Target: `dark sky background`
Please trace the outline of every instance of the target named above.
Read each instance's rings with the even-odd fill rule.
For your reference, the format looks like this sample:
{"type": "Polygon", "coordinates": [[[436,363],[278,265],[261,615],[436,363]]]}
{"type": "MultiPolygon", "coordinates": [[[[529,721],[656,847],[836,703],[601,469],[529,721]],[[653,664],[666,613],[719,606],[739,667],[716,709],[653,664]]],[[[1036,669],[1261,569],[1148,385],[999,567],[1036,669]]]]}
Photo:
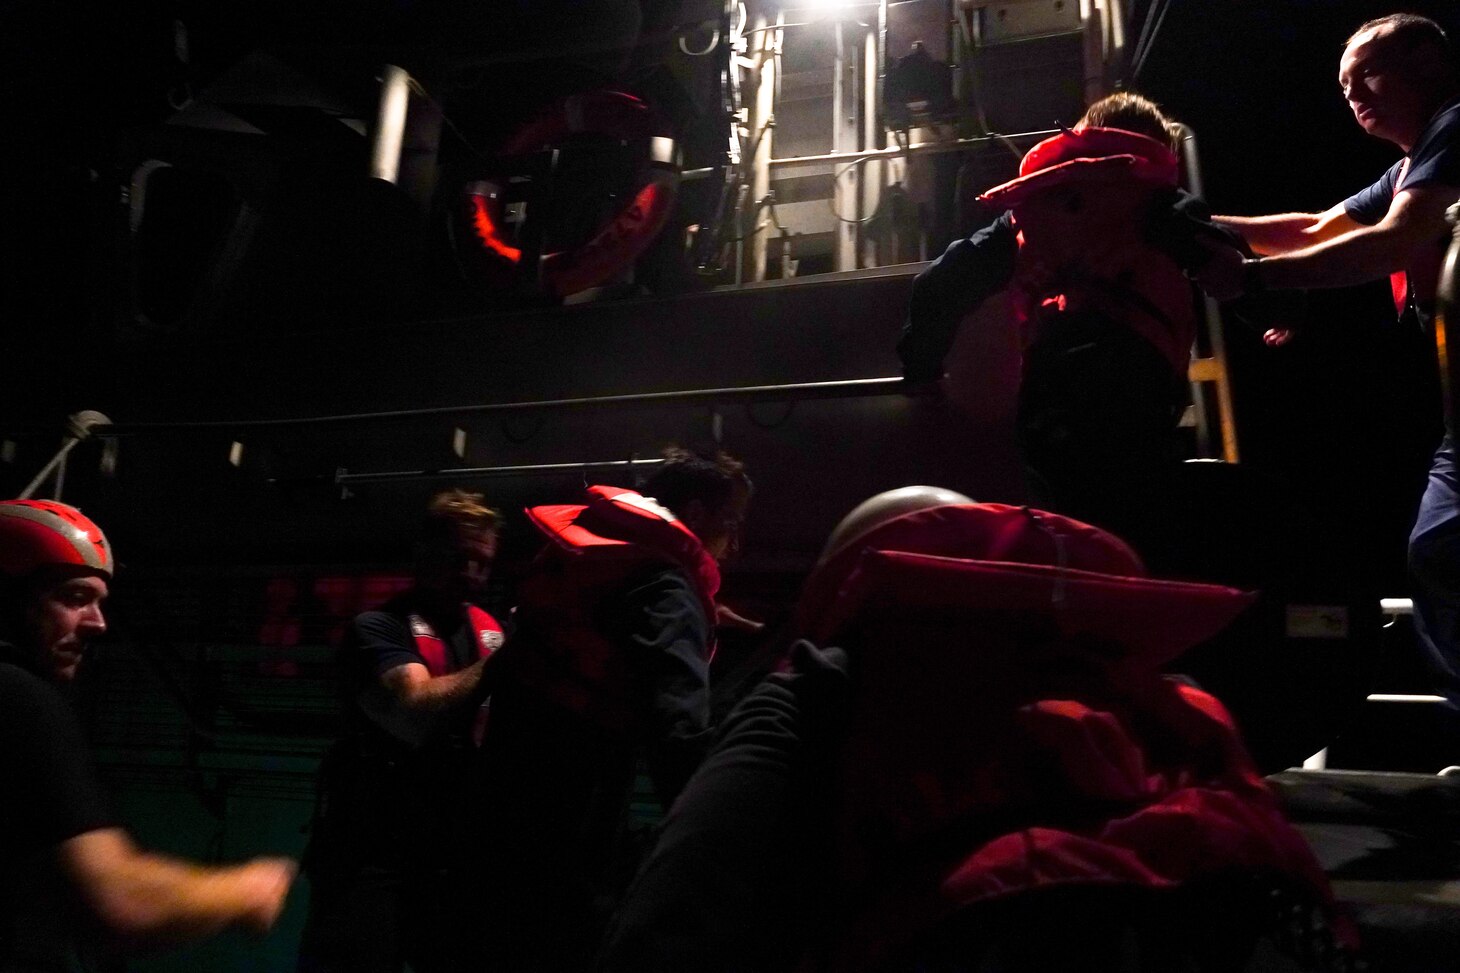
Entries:
{"type": "MultiPolygon", "coordinates": [[[[91,175],[109,164],[108,147],[118,132],[166,117],[169,91],[184,79],[172,50],[171,20],[180,15],[192,25],[192,67],[200,81],[261,42],[331,45],[390,35],[421,12],[453,6],[388,0],[372,4],[253,2],[83,4],[58,0],[13,0],[0,9],[0,46],[9,79],[0,96],[6,143],[0,162],[4,218],[0,223],[0,282],[12,352],[0,364],[0,412],[58,414],[87,404],[81,363],[105,345],[88,341],[106,330],[106,310],[120,285],[94,256],[109,230],[95,215],[116,209],[115,185],[91,175]]],[[[1173,0],[1137,86],[1194,128],[1199,138],[1208,198],[1217,211],[1247,213],[1323,209],[1374,180],[1397,151],[1362,134],[1339,96],[1335,75],[1344,40],[1362,20],[1396,10],[1390,4],[1355,0],[1173,0]]],[[[1404,535],[1439,424],[1424,337],[1396,329],[1382,286],[1310,296],[1304,336],[1283,351],[1267,351],[1250,332],[1231,335],[1244,459],[1285,479],[1286,489],[1311,500],[1388,577],[1402,577],[1404,535]]],[[[1455,2],[1426,0],[1406,6],[1460,28],[1455,2]]],[[[542,4],[481,4],[470,8],[482,14],[543,10],[542,4]]],[[[510,46],[512,34],[496,32],[497,43],[510,46]]]]}

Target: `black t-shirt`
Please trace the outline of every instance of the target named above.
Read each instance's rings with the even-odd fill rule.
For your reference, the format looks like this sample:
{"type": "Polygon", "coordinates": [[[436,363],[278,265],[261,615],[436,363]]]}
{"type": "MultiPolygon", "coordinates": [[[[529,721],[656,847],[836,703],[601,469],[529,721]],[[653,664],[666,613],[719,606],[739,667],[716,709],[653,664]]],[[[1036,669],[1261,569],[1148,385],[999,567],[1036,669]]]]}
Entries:
{"type": "Polygon", "coordinates": [[[55,910],[50,905],[38,911],[37,902],[54,902],[57,885],[54,852],[58,845],[74,836],[117,825],[111,804],[95,772],[84,736],[71,706],[56,688],[23,668],[0,661],[0,777],[7,793],[0,803],[0,969],[11,969],[21,939],[33,945],[48,939],[36,925],[49,923],[55,910]]]}

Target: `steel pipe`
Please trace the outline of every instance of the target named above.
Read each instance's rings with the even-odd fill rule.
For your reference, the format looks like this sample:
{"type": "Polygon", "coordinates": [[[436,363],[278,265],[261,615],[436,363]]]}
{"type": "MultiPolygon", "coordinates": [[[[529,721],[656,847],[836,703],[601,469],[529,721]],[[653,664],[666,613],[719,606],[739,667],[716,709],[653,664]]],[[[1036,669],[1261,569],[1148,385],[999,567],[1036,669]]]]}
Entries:
{"type": "MultiPolygon", "coordinates": [[[[329,480],[336,485],[345,486],[361,484],[443,479],[459,480],[576,473],[592,469],[625,469],[632,470],[659,465],[666,461],[660,458],[585,462],[454,468],[435,470],[413,470],[352,473],[341,469],[329,480]]],[[[283,480],[271,482],[295,482],[283,480]]]]}
{"type": "Polygon", "coordinates": [[[1046,130],[998,135],[969,137],[952,140],[915,143],[906,148],[898,146],[855,152],[835,152],[770,160],[769,164],[772,168],[788,167],[889,158],[907,155],[935,154],[960,151],[984,143],[1006,139],[1041,139],[1057,134],[1059,129],[1046,130]]]}
{"type": "Polygon", "coordinates": [[[788,401],[873,397],[904,393],[906,385],[901,377],[884,377],[832,381],[674,391],[496,403],[304,417],[243,420],[213,420],[99,425],[92,431],[100,435],[116,436],[171,431],[233,430],[468,415],[498,414],[515,412],[586,409],[613,406],[667,404],[709,404],[739,402],[788,401]]]}

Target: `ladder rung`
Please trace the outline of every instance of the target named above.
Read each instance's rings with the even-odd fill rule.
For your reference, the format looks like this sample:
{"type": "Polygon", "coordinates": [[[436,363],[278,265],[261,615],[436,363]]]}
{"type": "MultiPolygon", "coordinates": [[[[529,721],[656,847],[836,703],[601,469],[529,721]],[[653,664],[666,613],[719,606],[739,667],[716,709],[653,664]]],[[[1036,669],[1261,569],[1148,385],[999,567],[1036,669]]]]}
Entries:
{"type": "Polygon", "coordinates": [[[1411,598],[1380,598],[1381,611],[1386,615],[1392,616],[1413,615],[1413,603],[1411,598]]]}
{"type": "Polygon", "coordinates": [[[1393,694],[1379,693],[1367,695],[1367,701],[1383,703],[1416,703],[1435,704],[1448,702],[1447,697],[1428,694],[1393,694]]]}
{"type": "Polygon", "coordinates": [[[1224,370],[1220,361],[1214,357],[1190,359],[1188,370],[1188,381],[1193,382],[1214,382],[1221,381],[1224,376],[1224,370]]]}

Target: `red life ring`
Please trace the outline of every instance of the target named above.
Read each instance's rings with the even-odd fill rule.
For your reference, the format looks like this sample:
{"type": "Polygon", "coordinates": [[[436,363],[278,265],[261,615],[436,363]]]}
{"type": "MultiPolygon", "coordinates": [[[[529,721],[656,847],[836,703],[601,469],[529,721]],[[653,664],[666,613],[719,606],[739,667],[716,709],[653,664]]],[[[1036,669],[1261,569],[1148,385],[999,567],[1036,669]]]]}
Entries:
{"type": "MultiPolygon", "coordinates": [[[[637,187],[628,201],[590,240],[575,249],[543,254],[540,270],[541,287],[555,296],[564,297],[607,280],[635,260],[662,229],[672,209],[679,178],[676,142],[645,102],[618,91],[593,91],[569,97],[516,132],[502,149],[505,156],[524,155],[552,147],[574,134],[595,134],[626,141],[648,142],[648,158],[638,174],[637,187]]],[[[466,218],[476,247],[494,264],[515,269],[523,256],[502,231],[503,217],[498,186],[488,181],[471,182],[465,189],[466,218]]]]}

